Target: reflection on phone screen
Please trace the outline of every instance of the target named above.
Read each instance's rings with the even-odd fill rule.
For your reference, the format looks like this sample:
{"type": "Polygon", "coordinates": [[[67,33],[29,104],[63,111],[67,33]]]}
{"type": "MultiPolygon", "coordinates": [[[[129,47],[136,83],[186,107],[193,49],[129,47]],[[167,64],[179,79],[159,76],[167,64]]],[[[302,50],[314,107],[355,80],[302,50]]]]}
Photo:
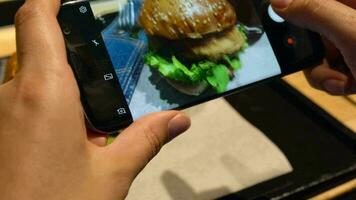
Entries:
{"type": "Polygon", "coordinates": [[[185,107],[215,97],[223,95],[238,88],[281,74],[281,70],[266,34],[251,1],[241,0],[168,0],[164,1],[152,0],[117,0],[113,1],[92,1],[91,5],[96,15],[104,24],[102,35],[134,118],[135,119],[145,114],[158,111],[185,107]],[[109,8],[110,12],[105,14],[105,7],[109,8]],[[104,19],[106,15],[110,17],[110,21],[104,19]],[[113,10],[114,6],[118,11],[113,10]]]}

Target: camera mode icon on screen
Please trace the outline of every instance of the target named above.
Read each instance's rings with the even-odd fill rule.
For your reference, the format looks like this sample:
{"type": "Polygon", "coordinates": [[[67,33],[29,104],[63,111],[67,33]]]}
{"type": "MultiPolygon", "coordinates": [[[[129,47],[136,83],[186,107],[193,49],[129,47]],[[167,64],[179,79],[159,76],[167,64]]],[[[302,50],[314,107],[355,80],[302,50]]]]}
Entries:
{"type": "Polygon", "coordinates": [[[124,108],[119,108],[117,111],[119,115],[122,115],[127,114],[126,109],[124,108]]]}

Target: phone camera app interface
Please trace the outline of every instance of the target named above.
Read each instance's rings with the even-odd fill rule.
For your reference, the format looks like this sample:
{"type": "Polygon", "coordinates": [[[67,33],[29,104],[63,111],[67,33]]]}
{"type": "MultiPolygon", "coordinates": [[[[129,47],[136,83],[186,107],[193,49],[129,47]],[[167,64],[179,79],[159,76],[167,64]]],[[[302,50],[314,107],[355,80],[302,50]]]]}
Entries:
{"type": "MultiPolygon", "coordinates": [[[[110,0],[90,1],[99,26],[102,30],[102,36],[134,119],[148,113],[182,107],[211,98],[264,79],[276,76],[281,74],[281,70],[261,22],[252,1],[240,0],[110,0]]],[[[82,12],[86,12],[83,7],[82,12]]],[[[110,78],[109,74],[106,78],[110,78]]]]}

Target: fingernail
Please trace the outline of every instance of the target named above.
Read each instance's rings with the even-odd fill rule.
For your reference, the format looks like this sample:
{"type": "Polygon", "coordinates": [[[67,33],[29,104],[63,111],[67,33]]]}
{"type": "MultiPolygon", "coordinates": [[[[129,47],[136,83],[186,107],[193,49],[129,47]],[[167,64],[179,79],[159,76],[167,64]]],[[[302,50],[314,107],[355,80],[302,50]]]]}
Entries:
{"type": "Polygon", "coordinates": [[[345,93],[346,82],[345,81],[337,80],[331,79],[333,80],[326,80],[323,84],[324,89],[328,92],[333,95],[344,95],[345,93]]]}
{"type": "Polygon", "coordinates": [[[288,7],[293,0],[271,0],[271,2],[273,6],[274,7],[278,9],[284,9],[288,7]]]}
{"type": "Polygon", "coordinates": [[[168,125],[169,137],[169,141],[173,139],[182,133],[186,131],[190,127],[191,123],[189,117],[188,117],[184,114],[179,114],[174,117],[174,118],[170,120],[168,125]]]}

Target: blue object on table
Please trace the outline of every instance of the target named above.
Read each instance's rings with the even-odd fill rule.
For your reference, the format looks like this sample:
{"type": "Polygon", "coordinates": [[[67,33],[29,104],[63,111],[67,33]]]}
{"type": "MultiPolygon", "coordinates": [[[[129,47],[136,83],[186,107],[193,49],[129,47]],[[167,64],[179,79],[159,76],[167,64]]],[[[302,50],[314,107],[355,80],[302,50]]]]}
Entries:
{"type": "Polygon", "coordinates": [[[130,103],[132,97],[141,74],[142,69],[144,65],[144,56],[147,51],[147,41],[146,36],[143,31],[138,28],[137,20],[142,3],[142,0],[129,0],[117,17],[102,33],[102,35],[113,64],[118,77],[127,102],[130,103]],[[131,21],[125,20],[126,18],[131,19],[131,21]],[[136,22],[132,22],[133,19],[136,22]]]}
{"type": "Polygon", "coordinates": [[[137,23],[142,5],[143,1],[141,0],[127,0],[127,1],[123,8],[121,8],[121,10],[118,16],[117,21],[119,27],[124,30],[130,30],[136,27],[138,27],[138,23],[137,23]]]}
{"type": "Polygon", "coordinates": [[[132,41],[119,38],[111,37],[110,36],[104,38],[104,39],[116,72],[118,76],[119,80],[127,101],[129,103],[130,101],[141,73],[142,67],[144,66],[143,59],[143,54],[145,47],[143,42],[132,41]]]}
{"type": "Polygon", "coordinates": [[[137,38],[130,37],[132,33],[126,32],[123,33],[118,31],[119,29],[117,20],[114,20],[112,24],[107,27],[102,33],[103,38],[110,56],[124,93],[128,103],[130,103],[133,94],[137,85],[142,69],[144,65],[144,56],[147,51],[147,46],[146,37],[142,30],[136,33],[137,38]]]}

